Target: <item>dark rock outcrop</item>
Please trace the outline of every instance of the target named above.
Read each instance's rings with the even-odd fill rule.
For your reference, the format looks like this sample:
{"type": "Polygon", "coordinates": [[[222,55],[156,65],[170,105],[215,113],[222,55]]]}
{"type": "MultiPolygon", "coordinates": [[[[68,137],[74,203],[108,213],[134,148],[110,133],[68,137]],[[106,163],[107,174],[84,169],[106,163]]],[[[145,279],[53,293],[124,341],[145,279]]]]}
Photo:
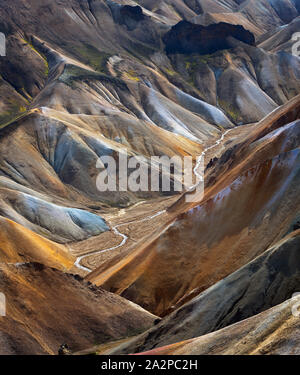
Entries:
{"type": "Polygon", "coordinates": [[[112,2],[110,3],[109,3],[112,13],[115,22],[121,25],[125,25],[129,31],[136,29],[136,28],[140,22],[145,20],[146,16],[144,15],[143,10],[140,6],[135,6],[125,5],[121,6],[118,4],[112,2]]]}
{"type": "Polygon", "coordinates": [[[144,20],[145,16],[144,16],[142,8],[139,6],[132,6],[126,5],[122,7],[120,11],[121,15],[125,18],[129,18],[134,20],[136,21],[140,21],[144,20]]]}
{"type": "Polygon", "coordinates": [[[253,34],[242,26],[238,25],[234,25],[222,22],[217,24],[213,24],[206,27],[201,25],[197,25],[186,21],[182,21],[172,27],[170,31],[164,35],[163,40],[166,46],[166,51],[168,54],[177,53],[189,54],[193,53],[206,54],[210,54],[220,50],[231,48],[230,37],[250,45],[255,45],[255,38],[253,34]]]}

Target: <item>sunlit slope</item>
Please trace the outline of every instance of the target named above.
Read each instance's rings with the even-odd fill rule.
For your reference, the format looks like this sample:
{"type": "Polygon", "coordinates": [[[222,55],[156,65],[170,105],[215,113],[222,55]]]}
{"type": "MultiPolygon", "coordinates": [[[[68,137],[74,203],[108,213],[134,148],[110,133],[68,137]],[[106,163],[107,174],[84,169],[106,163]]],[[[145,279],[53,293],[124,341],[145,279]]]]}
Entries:
{"type": "Polygon", "coordinates": [[[59,245],[40,236],[20,225],[12,221],[0,216],[1,229],[0,234],[0,245],[1,249],[0,258],[2,263],[13,263],[34,261],[63,270],[71,269],[76,259],[71,255],[66,247],[62,245],[59,245]]]}

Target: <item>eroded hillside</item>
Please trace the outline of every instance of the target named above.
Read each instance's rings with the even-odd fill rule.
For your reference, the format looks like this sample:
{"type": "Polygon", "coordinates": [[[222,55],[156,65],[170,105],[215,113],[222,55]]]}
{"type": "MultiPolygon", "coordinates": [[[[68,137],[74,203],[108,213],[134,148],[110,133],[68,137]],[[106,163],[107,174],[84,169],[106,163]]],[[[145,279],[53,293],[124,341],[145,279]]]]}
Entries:
{"type": "MultiPolygon", "coordinates": [[[[227,1],[199,0],[132,1],[128,0],[13,0],[0,3],[0,31],[6,35],[6,56],[0,59],[0,286],[7,299],[7,317],[0,317],[0,354],[55,354],[62,343],[67,342],[75,353],[99,345],[116,346],[111,353],[137,353],[155,349],[154,354],[238,354],[297,353],[288,347],[296,337],[297,323],[289,310],[292,294],[300,291],[299,264],[300,59],[292,54],[293,36],[299,29],[300,8],[297,0],[227,1]],[[133,191],[120,189],[120,180],[115,191],[101,191],[97,182],[100,157],[113,157],[118,163],[123,155],[141,157],[149,168],[152,156],[192,156],[196,175],[199,157],[205,160],[205,192],[190,203],[186,199],[194,191],[133,191]]],[[[163,180],[165,171],[156,168],[159,178],[163,180]]],[[[172,188],[176,182],[175,173],[172,177],[172,188]]],[[[122,166],[115,171],[121,177],[122,166]]]]}

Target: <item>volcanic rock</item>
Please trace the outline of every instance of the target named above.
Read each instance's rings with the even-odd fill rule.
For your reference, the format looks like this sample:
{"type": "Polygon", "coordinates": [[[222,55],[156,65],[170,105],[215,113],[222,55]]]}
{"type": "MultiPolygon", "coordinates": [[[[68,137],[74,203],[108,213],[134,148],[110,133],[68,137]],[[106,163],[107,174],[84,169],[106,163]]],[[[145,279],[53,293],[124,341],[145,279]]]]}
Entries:
{"type": "Polygon", "coordinates": [[[163,38],[163,40],[166,46],[166,52],[169,54],[180,53],[185,54],[198,53],[203,55],[210,54],[220,50],[231,48],[230,38],[234,38],[247,44],[251,45],[255,45],[255,38],[252,33],[244,29],[244,27],[239,25],[233,25],[222,22],[218,24],[213,24],[206,27],[204,26],[194,24],[187,21],[181,21],[170,30],[163,38]]]}

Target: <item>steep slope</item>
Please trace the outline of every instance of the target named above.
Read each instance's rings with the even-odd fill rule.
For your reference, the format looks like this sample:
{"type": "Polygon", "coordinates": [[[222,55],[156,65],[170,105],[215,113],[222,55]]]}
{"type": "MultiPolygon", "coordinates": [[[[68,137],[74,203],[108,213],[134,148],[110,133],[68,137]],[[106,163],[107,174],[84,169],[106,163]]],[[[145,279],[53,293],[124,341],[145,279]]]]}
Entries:
{"type": "MultiPolygon", "coordinates": [[[[165,0],[63,0],[13,0],[0,3],[0,31],[6,35],[7,56],[0,59],[0,156],[1,288],[8,297],[9,316],[0,320],[0,341],[4,353],[56,353],[59,345],[66,341],[75,351],[124,339],[147,330],[156,318],[152,336],[141,336],[131,343],[133,351],[147,350],[163,345],[193,338],[235,323],[280,303],[298,288],[298,232],[291,234],[299,225],[300,98],[300,60],[291,54],[291,38],[299,23],[299,5],[297,0],[165,0]],[[188,203],[185,198],[193,192],[128,191],[103,191],[98,184],[100,158],[111,156],[118,162],[123,154],[143,157],[143,167],[149,167],[152,156],[192,156],[195,162],[205,154],[205,196],[188,203]],[[85,275],[92,270],[85,280],[62,273],[69,271],[85,275]],[[261,288],[254,290],[248,284],[249,278],[261,288]],[[275,295],[274,291],[280,283],[285,287],[275,295]],[[166,317],[162,322],[150,313],[166,317]],[[224,289],[227,297],[219,300],[224,289]],[[104,288],[106,292],[86,280],[104,288]]],[[[121,166],[116,169],[117,178],[125,168],[121,166]]],[[[165,171],[159,171],[161,180],[165,171]]]]}
{"type": "Polygon", "coordinates": [[[270,249],[237,271],[205,291],[188,303],[164,319],[154,327],[129,343],[122,346],[122,350],[128,352],[137,352],[159,347],[204,335],[236,323],[265,311],[289,299],[293,294],[298,292],[300,285],[299,253],[300,237],[300,230],[290,234],[270,249]]]}
{"type": "Polygon", "coordinates": [[[291,54],[292,50],[292,47],[296,41],[293,39],[293,35],[299,31],[300,17],[297,17],[289,24],[282,26],[274,32],[259,44],[259,47],[274,53],[278,51],[285,51],[291,54]]]}
{"type": "Polygon", "coordinates": [[[278,26],[286,24],[290,22],[299,15],[299,7],[297,4],[297,0],[285,0],[281,1],[275,0],[262,0],[258,2],[254,0],[245,0],[240,2],[239,12],[245,14],[248,19],[253,21],[260,28],[265,31],[268,31],[278,26]]]}
{"type": "Polygon", "coordinates": [[[0,289],[6,295],[7,317],[0,317],[0,328],[1,354],[57,354],[60,344],[67,343],[72,351],[80,350],[90,346],[132,336],[150,327],[156,317],[150,314],[139,307],[119,297],[83,282],[80,278],[69,275],[37,263],[14,266],[0,264],[0,289]]]}
{"type": "Polygon", "coordinates": [[[299,317],[291,313],[299,306],[299,296],[287,301],[280,305],[248,319],[213,333],[194,339],[155,349],[151,351],[140,354],[147,355],[245,355],[299,355],[299,346],[294,344],[299,341],[299,317]]]}
{"type": "MultiPolygon", "coordinates": [[[[52,240],[60,242],[80,241],[108,230],[102,218],[103,208],[131,206],[143,199],[157,197],[161,193],[141,192],[100,192],[96,185],[98,157],[112,155],[118,160],[118,150],[132,155],[142,155],[148,159],[154,155],[199,155],[206,146],[214,143],[224,128],[228,129],[236,125],[258,121],[279,105],[284,104],[299,92],[299,60],[288,55],[271,55],[255,47],[232,40],[229,51],[220,51],[208,56],[174,54],[166,55],[163,40],[174,22],[166,16],[158,17],[152,11],[152,4],[142,3],[142,9],[110,1],[92,1],[88,3],[76,0],[69,0],[63,3],[44,0],[39,3],[17,0],[0,7],[1,30],[7,34],[8,56],[1,60],[2,84],[1,89],[8,99],[3,99],[2,110],[0,153],[6,157],[1,160],[1,175],[5,178],[1,196],[4,202],[3,215],[52,240]],[[54,225],[45,214],[45,208],[62,216],[75,216],[76,226],[68,218],[64,224],[54,225]],[[33,218],[31,205],[38,207],[33,214],[40,219],[33,218]],[[97,224],[90,225],[92,217],[97,224]],[[32,162],[23,163],[24,159],[32,162]]],[[[225,4],[199,3],[200,8],[212,7],[212,11],[238,11],[236,3],[230,1],[225,4]]],[[[196,14],[198,7],[177,0],[175,5],[186,19],[189,12],[196,14]]]]}
{"type": "MultiPolygon", "coordinates": [[[[137,2],[132,1],[131,4],[137,4],[157,15],[161,16],[165,19],[171,20],[175,23],[182,19],[190,20],[200,15],[200,17],[209,13],[215,14],[216,17],[231,14],[238,14],[247,19],[251,23],[264,32],[268,31],[276,27],[290,22],[299,15],[300,10],[299,5],[297,0],[262,0],[258,1],[252,0],[240,0],[236,1],[232,0],[221,1],[205,0],[168,0],[163,2],[147,0],[141,0],[137,2]]],[[[118,0],[119,3],[129,3],[126,1],[118,0]]]]}
{"type": "Polygon", "coordinates": [[[254,34],[255,38],[261,35],[263,31],[258,27],[251,22],[245,15],[239,12],[229,13],[213,13],[210,9],[210,11],[200,14],[193,18],[192,21],[193,23],[198,24],[205,26],[222,22],[229,23],[235,25],[241,25],[247,30],[254,34]]]}
{"type": "MultiPolygon", "coordinates": [[[[183,19],[189,19],[193,17],[198,14],[209,11],[217,13],[229,11],[232,11],[238,7],[234,0],[227,0],[222,2],[211,0],[185,0],[187,1],[179,0],[168,0],[164,1],[154,0],[140,0],[137,2],[131,2],[143,7],[144,11],[150,11],[154,15],[159,17],[169,23],[175,23],[183,19]]],[[[124,4],[129,2],[125,0],[118,0],[118,2],[124,4]]]]}
{"type": "Polygon", "coordinates": [[[213,105],[218,105],[228,116],[233,123],[240,125],[259,121],[278,106],[284,104],[299,92],[299,59],[289,54],[282,52],[270,54],[258,48],[238,43],[231,40],[232,48],[226,51],[220,51],[211,55],[201,56],[194,54],[190,55],[174,54],[169,56],[173,69],[193,85],[202,99],[213,105]]]}
{"type": "MultiPolygon", "coordinates": [[[[132,300],[158,315],[164,315],[180,303],[183,303],[250,261],[280,239],[287,231],[298,215],[299,207],[298,187],[299,181],[299,121],[288,122],[274,129],[270,128],[270,124],[275,126],[276,122],[267,118],[250,132],[248,140],[233,150],[224,158],[220,158],[218,163],[221,169],[213,179],[219,181],[206,190],[204,200],[189,207],[183,197],[169,212],[169,227],[158,230],[153,239],[138,248],[124,259],[118,259],[116,264],[92,273],[87,278],[93,282],[132,300]],[[229,170],[221,171],[225,158],[226,166],[229,170]]],[[[293,109],[287,106],[276,114],[282,120],[289,118],[299,118],[299,97],[291,104],[293,109]]]]}
{"type": "Polygon", "coordinates": [[[68,270],[72,268],[75,261],[75,259],[66,247],[59,245],[40,236],[18,224],[1,216],[0,217],[1,228],[0,237],[0,259],[1,263],[13,263],[33,261],[39,262],[49,266],[55,267],[62,270],[68,270]]]}

